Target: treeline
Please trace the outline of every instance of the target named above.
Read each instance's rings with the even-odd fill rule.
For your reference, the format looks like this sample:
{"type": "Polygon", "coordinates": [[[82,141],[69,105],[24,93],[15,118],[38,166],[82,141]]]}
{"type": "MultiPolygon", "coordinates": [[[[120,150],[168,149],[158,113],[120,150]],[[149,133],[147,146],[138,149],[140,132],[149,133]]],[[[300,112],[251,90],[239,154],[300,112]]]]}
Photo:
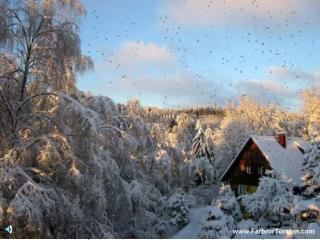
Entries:
{"type": "Polygon", "coordinates": [[[194,115],[198,116],[215,115],[223,116],[224,115],[224,111],[223,108],[219,107],[199,107],[195,108],[186,108],[180,109],[176,112],[181,113],[185,113],[194,115]]]}
{"type": "Polygon", "coordinates": [[[176,117],[176,116],[184,113],[193,116],[198,116],[196,117],[202,116],[215,115],[219,116],[223,116],[225,115],[225,111],[220,107],[202,107],[190,108],[172,109],[162,108],[164,109],[152,107],[146,107],[142,109],[144,110],[144,112],[147,116],[168,117],[173,116],[171,117],[176,117]]]}
{"type": "Polygon", "coordinates": [[[134,98],[128,101],[129,104],[118,104],[118,107],[120,111],[128,111],[131,107],[137,108],[137,107],[141,109],[140,114],[147,116],[165,117],[176,116],[180,114],[185,113],[189,115],[200,116],[215,115],[220,116],[224,116],[225,114],[225,110],[221,107],[213,106],[215,107],[197,107],[191,108],[193,107],[185,108],[169,108],[147,107],[141,107],[140,101],[134,98]]]}

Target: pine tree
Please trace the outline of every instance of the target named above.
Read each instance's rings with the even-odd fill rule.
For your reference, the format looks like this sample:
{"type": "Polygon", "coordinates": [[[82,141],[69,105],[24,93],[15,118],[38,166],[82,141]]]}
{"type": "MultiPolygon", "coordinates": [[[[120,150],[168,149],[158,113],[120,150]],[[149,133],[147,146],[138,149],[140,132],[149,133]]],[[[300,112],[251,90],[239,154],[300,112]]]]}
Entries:
{"type": "Polygon", "coordinates": [[[209,139],[209,137],[212,137],[208,128],[204,131],[198,119],[196,126],[197,133],[193,140],[192,149],[191,154],[194,158],[190,167],[191,176],[192,175],[196,176],[195,182],[199,183],[209,183],[215,180],[215,175],[216,177],[214,166],[214,155],[212,145],[212,139],[209,139]]]}
{"type": "Polygon", "coordinates": [[[187,197],[185,193],[182,189],[177,189],[174,195],[170,197],[168,201],[169,209],[170,213],[169,214],[171,219],[170,220],[170,225],[174,226],[178,226],[180,228],[184,227],[189,221],[189,206],[187,197]]]}
{"type": "Polygon", "coordinates": [[[219,208],[211,206],[208,212],[208,215],[206,219],[202,224],[202,228],[200,233],[199,234],[199,238],[204,239],[213,239],[224,238],[228,239],[232,237],[233,234],[232,231],[235,227],[235,223],[232,217],[224,214],[222,210],[219,208]]]}
{"type": "Polygon", "coordinates": [[[205,132],[202,127],[199,121],[197,121],[196,126],[197,133],[195,137],[193,139],[192,149],[191,153],[194,158],[199,158],[204,157],[208,158],[209,162],[212,164],[214,160],[214,155],[212,147],[208,143],[207,136],[206,138],[205,132]]]}
{"type": "Polygon", "coordinates": [[[225,214],[230,215],[236,220],[240,220],[242,216],[239,204],[238,203],[237,199],[234,194],[234,193],[231,189],[230,185],[223,185],[220,189],[219,196],[217,200],[216,201],[215,205],[221,209],[225,214]]]}

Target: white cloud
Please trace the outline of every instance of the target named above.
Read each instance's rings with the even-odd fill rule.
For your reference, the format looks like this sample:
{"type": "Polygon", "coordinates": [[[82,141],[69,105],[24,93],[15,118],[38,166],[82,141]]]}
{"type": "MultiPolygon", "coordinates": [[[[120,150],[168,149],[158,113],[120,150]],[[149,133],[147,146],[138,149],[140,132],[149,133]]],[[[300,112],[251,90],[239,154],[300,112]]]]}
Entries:
{"type": "Polygon", "coordinates": [[[172,74],[165,76],[157,76],[151,75],[139,76],[127,76],[118,80],[113,81],[112,85],[104,88],[107,94],[111,96],[120,92],[122,95],[129,96],[136,96],[142,99],[150,98],[147,102],[151,102],[155,99],[160,99],[168,106],[205,106],[217,104],[224,104],[227,99],[234,95],[222,83],[219,83],[208,80],[201,79],[196,76],[189,73],[181,73],[179,74],[172,74]]]}
{"type": "Polygon", "coordinates": [[[289,88],[282,84],[278,82],[276,82],[272,80],[250,80],[246,81],[242,81],[238,82],[236,86],[239,92],[239,93],[248,95],[260,100],[264,102],[281,101],[290,99],[298,97],[295,89],[289,88]]]}
{"type": "Polygon", "coordinates": [[[266,25],[281,24],[286,25],[294,22],[298,22],[316,24],[320,24],[320,1],[308,0],[267,0],[209,0],[166,0],[164,5],[160,7],[159,12],[161,16],[165,16],[181,25],[188,25],[192,24],[203,25],[220,25],[224,26],[231,25],[243,26],[252,25],[266,25]]]}
{"type": "Polygon", "coordinates": [[[266,103],[273,102],[277,102],[283,104],[283,105],[292,109],[297,109],[301,107],[301,103],[300,94],[301,90],[314,85],[320,85],[320,76],[319,71],[313,71],[309,72],[297,69],[289,69],[284,67],[274,66],[270,66],[266,68],[268,75],[268,79],[243,80],[238,82],[235,86],[239,96],[244,94],[254,98],[258,101],[266,103]]]}
{"type": "Polygon", "coordinates": [[[284,67],[272,66],[271,66],[267,68],[267,70],[271,78],[275,80],[284,81],[296,82],[302,86],[310,85],[319,84],[320,80],[320,71],[308,72],[298,69],[289,69],[284,67]]]}
{"type": "Polygon", "coordinates": [[[165,46],[160,46],[153,43],[145,43],[141,41],[127,41],[123,43],[120,46],[113,55],[110,62],[113,66],[129,68],[132,67],[137,67],[149,65],[155,65],[159,67],[167,67],[173,65],[175,60],[174,54],[165,46]]]}
{"type": "Polygon", "coordinates": [[[161,46],[151,43],[128,41],[121,44],[119,48],[115,50],[111,58],[107,64],[113,74],[112,76],[105,76],[105,63],[99,67],[99,71],[103,76],[100,77],[104,79],[105,84],[101,89],[103,93],[115,99],[123,99],[134,96],[140,99],[146,99],[146,104],[164,101],[166,106],[205,106],[216,104],[224,104],[225,100],[232,95],[225,89],[229,88],[220,83],[216,83],[210,80],[204,79],[198,75],[183,71],[175,63],[175,55],[165,46],[161,46]]]}

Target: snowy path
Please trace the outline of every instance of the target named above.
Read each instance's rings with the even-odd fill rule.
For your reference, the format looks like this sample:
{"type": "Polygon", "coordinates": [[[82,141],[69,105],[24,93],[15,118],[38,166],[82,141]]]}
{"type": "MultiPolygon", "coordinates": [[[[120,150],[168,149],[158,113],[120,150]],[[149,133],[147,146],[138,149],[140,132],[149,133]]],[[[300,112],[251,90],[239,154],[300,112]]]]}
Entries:
{"type": "Polygon", "coordinates": [[[205,207],[196,208],[191,210],[190,216],[191,216],[189,224],[177,233],[171,237],[173,238],[171,239],[194,239],[198,238],[198,235],[201,229],[201,222],[207,217],[208,209],[211,206],[203,206],[205,207]]]}

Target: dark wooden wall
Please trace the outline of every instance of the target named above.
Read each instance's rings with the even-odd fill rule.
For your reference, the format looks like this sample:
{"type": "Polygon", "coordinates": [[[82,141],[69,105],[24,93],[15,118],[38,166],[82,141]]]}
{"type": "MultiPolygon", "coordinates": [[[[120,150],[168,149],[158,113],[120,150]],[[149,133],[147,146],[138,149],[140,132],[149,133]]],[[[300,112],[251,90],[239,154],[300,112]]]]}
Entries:
{"type": "Polygon", "coordinates": [[[227,180],[227,183],[231,185],[234,188],[239,184],[255,186],[258,186],[260,176],[262,175],[258,173],[258,167],[263,167],[264,171],[267,169],[271,169],[269,162],[265,158],[260,150],[254,142],[250,139],[244,148],[243,148],[238,157],[229,171],[227,175],[224,179],[224,181],[227,180]],[[251,174],[247,173],[247,166],[251,166],[251,174]]]}

